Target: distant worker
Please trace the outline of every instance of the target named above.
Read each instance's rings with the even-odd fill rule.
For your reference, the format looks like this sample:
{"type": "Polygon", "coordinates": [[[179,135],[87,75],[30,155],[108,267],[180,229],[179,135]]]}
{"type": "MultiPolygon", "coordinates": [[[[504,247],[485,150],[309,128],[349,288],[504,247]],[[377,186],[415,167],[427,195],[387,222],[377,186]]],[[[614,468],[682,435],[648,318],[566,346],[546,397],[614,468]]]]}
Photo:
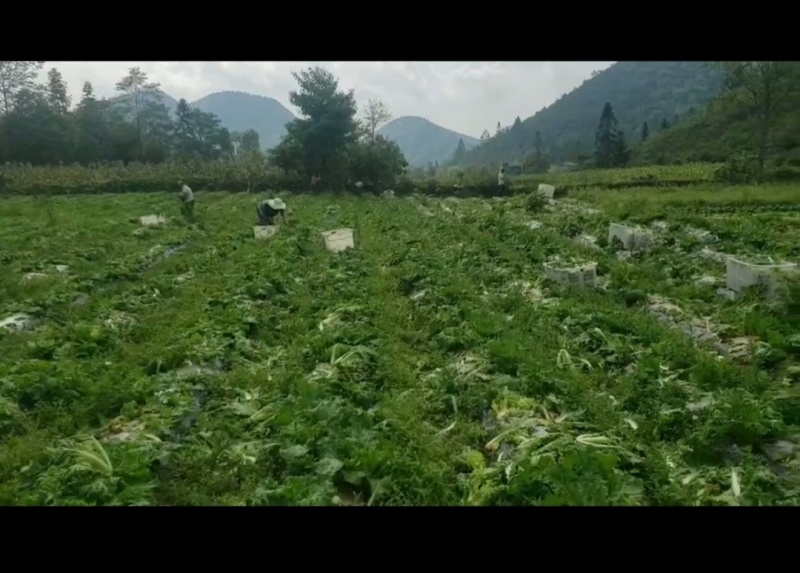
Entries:
{"type": "Polygon", "coordinates": [[[273,225],[277,216],[280,215],[285,221],[286,204],[280,199],[277,198],[273,199],[269,199],[264,201],[257,206],[258,221],[259,225],[273,225]]]}
{"type": "Polygon", "coordinates": [[[497,178],[498,184],[498,188],[500,195],[506,195],[505,174],[504,167],[501,166],[497,178]]]}
{"type": "Polygon", "coordinates": [[[182,204],[182,213],[187,216],[193,215],[194,205],[195,201],[193,192],[190,187],[181,181],[177,182],[182,188],[178,196],[182,204]]]}

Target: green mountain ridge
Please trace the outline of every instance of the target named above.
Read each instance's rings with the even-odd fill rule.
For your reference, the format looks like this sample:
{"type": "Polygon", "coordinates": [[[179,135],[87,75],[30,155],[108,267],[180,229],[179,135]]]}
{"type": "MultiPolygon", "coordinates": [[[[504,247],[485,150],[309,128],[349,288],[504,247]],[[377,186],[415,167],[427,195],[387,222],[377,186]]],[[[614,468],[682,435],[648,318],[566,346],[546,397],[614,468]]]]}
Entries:
{"type": "Polygon", "coordinates": [[[411,116],[403,116],[395,119],[380,128],[377,133],[398,144],[410,166],[415,167],[422,167],[435,162],[443,163],[452,160],[460,139],[464,141],[465,149],[469,150],[479,145],[481,141],[476,138],[447,129],[421,117],[411,116]]]}
{"type": "Polygon", "coordinates": [[[553,161],[575,161],[581,156],[592,156],[595,134],[604,104],[610,101],[619,125],[629,144],[640,142],[642,125],[647,121],[650,134],[658,133],[663,121],[673,125],[678,119],[701,113],[720,90],[723,76],[705,62],[618,62],[583,82],[583,84],[532,116],[493,137],[466,153],[460,165],[486,165],[523,160],[533,149],[536,131],[540,133],[553,161]]]}

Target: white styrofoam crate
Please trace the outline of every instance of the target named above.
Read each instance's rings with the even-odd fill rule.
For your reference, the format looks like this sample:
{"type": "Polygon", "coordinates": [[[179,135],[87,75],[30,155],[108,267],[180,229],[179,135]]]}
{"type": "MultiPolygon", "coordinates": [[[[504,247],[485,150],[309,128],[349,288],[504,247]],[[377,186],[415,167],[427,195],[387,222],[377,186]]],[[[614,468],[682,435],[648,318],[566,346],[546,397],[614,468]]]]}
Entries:
{"type": "Polygon", "coordinates": [[[545,275],[552,280],[560,283],[586,287],[590,287],[595,286],[597,279],[596,271],[597,267],[596,263],[588,263],[583,265],[572,267],[560,267],[556,265],[545,263],[544,267],[545,275]]]}
{"type": "Polygon", "coordinates": [[[265,226],[254,226],[253,228],[254,238],[260,240],[264,240],[268,239],[277,233],[279,229],[279,225],[269,225],[265,226]]]}
{"type": "Polygon", "coordinates": [[[354,233],[353,229],[343,228],[324,232],[322,234],[327,249],[332,252],[337,252],[349,249],[354,248],[354,233]]]}
{"type": "Polygon", "coordinates": [[[547,184],[540,184],[538,187],[538,192],[544,195],[548,199],[554,199],[555,191],[555,187],[551,185],[547,184]]]}
{"type": "Polygon", "coordinates": [[[154,226],[163,225],[167,223],[166,218],[162,215],[149,215],[140,217],[140,223],[145,226],[154,226]]]}
{"type": "Polygon", "coordinates": [[[653,239],[652,234],[646,230],[613,223],[609,225],[608,241],[610,245],[616,237],[622,244],[624,249],[630,251],[647,249],[652,243],[653,239]]]}
{"type": "Polygon", "coordinates": [[[752,286],[764,286],[768,296],[774,295],[780,281],[782,273],[797,273],[799,266],[793,263],[775,264],[754,264],[729,256],[726,262],[727,288],[732,291],[740,293],[745,289],[752,286]]]}

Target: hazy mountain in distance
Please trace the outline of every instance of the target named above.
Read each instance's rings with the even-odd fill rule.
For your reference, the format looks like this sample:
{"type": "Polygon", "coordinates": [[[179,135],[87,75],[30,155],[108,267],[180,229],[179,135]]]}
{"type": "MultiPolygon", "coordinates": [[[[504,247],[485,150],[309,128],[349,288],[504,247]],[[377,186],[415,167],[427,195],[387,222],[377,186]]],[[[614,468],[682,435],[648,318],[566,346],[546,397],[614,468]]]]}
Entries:
{"type": "Polygon", "coordinates": [[[232,131],[242,132],[249,129],[254,129],[259,135],[261,147],[267,149],[274,147],[279,143],[282,136],[286,133],[285,125],[295,119],[294,114],[279,102],[272,98],[235,91],[224,91],[208,95],[190,104],[204,112],[215,114],[220,118],[222,125],[232,131]]]}
{"type": "Polygon", "coordinates": [[[177,107],[178,101],[174,98],[168,94],[160,91],[159,94],[161,97],[161,103],[163,103],[171,113],[174,113],[177,107]]]}
{"type": "Polygon", "coordinates": [[[451,160],[457,148],[459,140],[463,139],[466,150],[476,147],[480,143],[478,139],[447,129],[421,117],[404,116],[395,119],[379,129],[378,133],[388,139],[397,143],[411,167],[421,167],[437,162],[442,163],[451,160]]]}
{"type": "MultiPolygon", "coordinates": [[[[159,91],[160,103],[164,104],[167,108],[170,113],[174,114],[177,107],[177,100],[165,92],[159,91]]],[[[119,102],[124,101],[127,96],[123,94],[109,98],[114,102],[119,102]]]]}

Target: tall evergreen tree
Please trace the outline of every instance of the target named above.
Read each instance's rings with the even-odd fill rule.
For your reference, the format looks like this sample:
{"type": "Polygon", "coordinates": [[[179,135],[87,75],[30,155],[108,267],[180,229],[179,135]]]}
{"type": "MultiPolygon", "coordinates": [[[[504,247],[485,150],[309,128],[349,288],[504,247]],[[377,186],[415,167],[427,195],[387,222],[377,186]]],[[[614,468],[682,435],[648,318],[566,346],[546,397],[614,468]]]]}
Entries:
{"type": "Polygon", "coordinates": [[[603,108],[595,139],[595,166],[599,168],[610,168],[625,165],[628,160],[628,150],[624,140],[624,136],[619,130],[617,126],[617,120],[611,105],[608,101],[603,108]]]}
{"type": "Polygon", "coordinates": [[[463,138],[460,138],[456,149],[454,153],[453,160],[454,163],[457,163],[461,161],[466,153],[466,150],[463,138]]]}
{"type": "Polygon", "coordinates": [[[617,121],[611,105],[608,101],[603,108],[599,124],[596,132],[595,141],[595,165],[599,168],[610,168],[613,164],[613,151],[615,143],[615,137],[617,126],[617,121]]]}

